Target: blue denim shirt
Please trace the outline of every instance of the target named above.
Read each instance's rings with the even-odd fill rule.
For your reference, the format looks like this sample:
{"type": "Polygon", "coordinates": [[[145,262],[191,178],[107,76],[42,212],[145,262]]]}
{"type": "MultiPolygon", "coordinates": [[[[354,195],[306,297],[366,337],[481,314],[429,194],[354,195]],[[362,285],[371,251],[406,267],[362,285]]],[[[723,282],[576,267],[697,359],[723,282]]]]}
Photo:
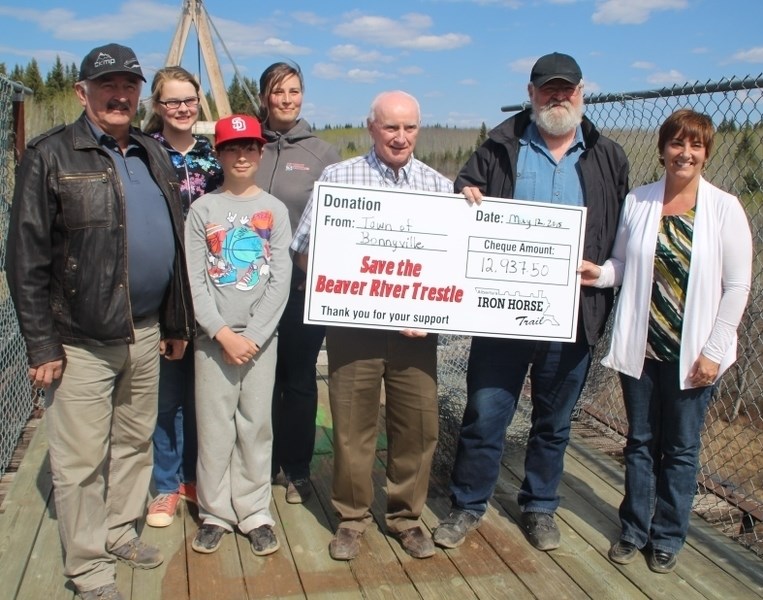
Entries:
{"type": "Polygon", "coordinates": [[[539,132],[537,125],[533,121],[520,139],[517,166],[517,178],[514,195],[514,199],[536,201],[578,206],[584,206],[585,202],[581,180],[577,168],[578,159],[584,150],[584,145],[581,127],[577,127],[573,143],[558,163],[551,154],[539,132]]]}

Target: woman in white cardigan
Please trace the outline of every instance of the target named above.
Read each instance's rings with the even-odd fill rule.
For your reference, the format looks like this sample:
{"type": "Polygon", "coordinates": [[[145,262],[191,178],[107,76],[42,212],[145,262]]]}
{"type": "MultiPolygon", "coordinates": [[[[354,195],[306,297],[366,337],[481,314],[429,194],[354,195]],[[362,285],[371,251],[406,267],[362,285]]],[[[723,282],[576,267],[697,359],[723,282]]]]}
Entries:
{"type": "Polygon", "coordinates": [[[626,467],[625,497],[620,507],[621,535],[608,551],[611,560],[624,565],[634,560],[640,550],[646,549],[649,568],[658,573],[672,572],[687,533],[696,480],[701,430],[714,384],[736,358],[737,329],[745,309],[750,287],[752,252],[750,228],[739,199],[711,185],[701,175],[712,148],[714,126],[707,116],[684,108],[670,115],[659,129],[658,148],[666,174],[660,181],[634,189],[626,198],[612,255],[601,267],[584,260],[579,270],[582,284],[600,287],[621,286],[609,352],[602,362],[619,372],[629,427],[624,455],[626,467]]]}

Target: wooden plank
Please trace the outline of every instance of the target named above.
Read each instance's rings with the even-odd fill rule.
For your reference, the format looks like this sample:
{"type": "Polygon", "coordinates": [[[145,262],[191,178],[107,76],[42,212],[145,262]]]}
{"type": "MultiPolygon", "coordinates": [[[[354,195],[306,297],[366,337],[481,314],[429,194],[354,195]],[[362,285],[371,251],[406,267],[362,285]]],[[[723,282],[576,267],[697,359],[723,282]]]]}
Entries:
{"type": "MultiPolygon", "coordinates": [[[[12,598],[17,594],[27,570],[27,565],[36,542],[37,533],[43,523],[47,518],[47,503],[51,497],[52,485],[49,460],[47,456],[47,438],[42,428],[39,427],[30,443],[19,469],[14,478],[14,483],[4,500],[4,511],[0,518],[0,580],[5,593],[12,598]]],[[[57,571],[62,572],[62,563],[59,563],[57,571]]],[[[56,541],[56,545],[60,547],[60,542],[56,541]]]]}
{"type": "MultiPolygon", "coordinates": [[[[164,557],[164,562],[155,569],[145,570],[137,569],[132,572],[132,599],[136,600],[150,598],[170,598],[174,600],[189,600],[188,579],[186,571],[187,559],[186,536],[186,515],[189,511],[186,501],[181,499],[178,504],[174,521],[168,526],[163,528],[143,527],[141,533],[141,537],[146,543],[157,546],[161,551],[164,557]]],[[[195,535],[195,527],[191,534],[195,535]]]]}
{"type": "MultiPolygon", "coordinates": [[[[686,543],[679,556],[678,565],[670,577],[677,577],[706,597],[745,598],[755,595],[763,598],[763,562],[756,558],[752,552],[745,551],[718,532],[707,533],[708,525],[699,517],[692,515],[690,528],[686,543]],[[754,561],[758,561],[758,570],[754,566],[754,561]]],[[[595,489],[596,496],[586,498],[588,502],[603,500],[610,508],[607,513],[615,526],[609,539],[609,543],[619,535],[619,521],[616,508],[622,500],[622,493],[614,487],[613,482],[622,487],[624,478],[623,469],[613,459],[586,446],[577,440],[568,451],[567,472],[574,477],[568,478],[570,487],[585,495],[587,490],[595,489]],[[595,473],[600,470],[607,474],[604,481],[595,473]],[[580,485],[580,481],[586,481],[588,485],[580,485]]],[[[654,575],[648,570],[644,575],[653,579],[654,575]]],[[[683,585],[677,593],[684,594],[683,585]]]]}
{"type": "MultiPolygon", "coordinates": [[[[33,549],[28,561],[25,573],[16,597],[20,600],[34,599],[57,600],[70,600],[75,597],[75,586],[63,575],[63,553],[58,530],[55,506],[51,494],[45,516],[35,536],[30,536],[34,543],[33,549]]],[[[5,580],[0,580],[3,588],[5,588],[5,580]]]]}
{"type": "MultiPolygon", "coordinates": [[[[612,539],[616,538],[617,528],[613,529],[614,522],[609,519],[602,519],[596,512],[608,511],[611,516],[615,514],[619,500],[604,496],[591,486],[589,473],[575,474],[571,461],[567,460],[565,475],[559,488],[563,506],[557,513],[557,522],[562,533],[562,548],[570,542],[570,537],[578,534],[572,525],[576,524],[584,531],[583,535],[600,555],[597,565],[610,575],[604,576],[604,582],[617,581],[617,585],[624,585],[622,580],[628,580],[650,598],[670,599],[677,600],[704,597],[675,574],[657,576],[648,569],[645,562],[636,561],[628,566],[615,565],[605,557],[612,539]],[[577,515],[581,516],[580,520],[574,519],[577,515]],[[601,532],[609,532],[608,536],[601,532]],[[583,492],[582,497],[577,491],[583,492]]],[[[577,582],[589,592],[586,588],[596,584],[596,573],[574,562],[566,561],[562,563],[567,572],[574,574],[577,582]]],[[[520,485],[523,469],[518,464],[514,464],[512,470],[515,485],[520,485]]],[[[559,560],[558,551],[549,553],[555,560],[559,560]]],[[[606,486],[605,491],[609,494],[613,488],[606,486]]]]}
{"type": "MultiPolygon", "coordinates": [[[[535,597],[520,579],[498,555],[483,536],[480,528],[469,534],[464,544],[455,549],[437,550],[444,552],[459,573],[459,577],[452,578],[449,582],[454,594],[461,598],[471,597],[500,600],[510,596],[512,600],[535,597]]],[[[450,502],[447,495],[437,483],[431,483],[427,506],[421,518],[432,531],[448,513],[450,509],[450,502]]]]}
{"type": "MultiPolygon", "coordinates": [[[[317,528],[312,530],[310,539],[302,539],[298,545],[305,550],[304,554],[294,551],[307,598],[330,598],[337,597],[351,599],[374,593],[362,588],[363,556],[369,553],[369,532],[363,536],[361,543],[361,556],[352,561],[335,561],[330,556],[328,547],[338,523],[331,504],[332,460],[333,454],[323,454],[314,456],[311,469],[315,494],[307,506],[314,506],[312,512],[316,519],[317,528]],[[327,574],[330,579],[323,580],[327,574]],[[357,578],[361,572],[361,580],[357,578]]],[[[331,448],[331,433],[322,427],[319,429],[318,446],[331,448]]]]}
{"type": "MultiPolygon", "coordinates": [[[[711,560],[720,568],[731,574],[757,593],[763,592],[763,561],[752,552],[725,535],[720,534],[716,528],[700,517],[692,516],[687,544],[691,546],[711,560]]],[[[567,453],[596,476],[603,470],[606,474],[604,481],[618,493],[618,506],[624,487],[624,468],[615,459],[595,450],[579,438],[574,438],[567,453]]],[[[619,522],[615,517],[615,521],[619,526],[619,522]]]]}
{"type": "MultiPolygon", "coordinates": [[[[497,491],[481,526],[460,548],[444,551],[438,548],[436,557],[420,561],[406,555],[396,540],[385,534],[384,519],[386,500],[384,467],[386,439],[379,435],[379,462],[373,474],[377,494],[372,509],[376,522],[363,538],[361,556],[350,562],[332,561],[327,547],[337,523],[330,501],[332,470],[331,422],[325,380],[319,384],[321,400],[313,470],[314,496],[304,505],[287,505],[282,485],[274,488],[274,511],[282,548],[270,557],[254,557],[244,535],[227,535],[218,554],[200,555],[189,548],[198,526],[196,511],[181,504],[176,522],[166,529],[143,529],[143,539],[161,546],[166,562],[156,570],[134,571],[120,562],[117,571],[118,583],[125,597],[134,600],[250,599],[267,597],[352,599],[425,598],[554,598],[673,598],[684,600],[695,598],[763,598],[763,562],[695,516],[675,573],[656,576],[641,559],[627,566],[612,565],[605,554],[620,528],[616,510],[622,496],[623,466],[574,436],[568,452],[558,520],[563,537],[561,549],[544,554],[530,546],[515,521],[520,517],[515,497],[522,472],[521,456],[507,455],[497,491]]],[[[5,513],[0,515],[0,598],[18,599],[73,600],[73,586],[65,580],[46,455],[45,431],[36,433],[9,491],[5,513]],[[16,583],[10,594],[7,587],[15,568],[16,583]]],[[[433,480],[422,520],[430,530],[448,513],[449,501],[439,482],[433,480]]]]}
{"type": "MultiPolygon", "coordinates": [[[[647,568],[645,561],[638,561],[626,566],[617,565],[608,560],[607,553],[612,540],[616,538],[618,530],[613,518],[616,513],[616,507],[596,493],[596,484],[582,478],[585,474],[575,474],[568,458],[565,476],[559,490],[562,500],[560,508],[557,512],[557,520],[562,536],[562,544],[559,550],[552,551],[548,554],[563,567],[590,596],[606,598],[636,598],[641,597],[682,599],[700,597],[686,582],[674,577],[658,577],[647,568]],[[572,478],[587,494],[579,494],[565,482],[572,478]]],[[[514,486],[513,500],[516,505],[516,489],[521,483],[517,473],[522,471],[518,465],[503,476],[514,486]]],[[[519,518],[519,507],[515,518],[519,518]]]]}
{"type": "MultiPolygon", "coordinates": [[[[373,476],[375,492],[372,513],[375,517],[375,522],[364,533],[359,556],[348,563],[355,579],[362,590],[364,598],[386,600],[391,595],[396,598],[421,598],[422,594],[412,582],[400,559],[417,561],[406,554],[400,549],[398,555],[391,545],[399,548],[398,542],[389,538],[383,533],[386,528],[384,515],[386,503],[386,494],[384,490],[384,464],[377,460],[373,476]]],[[[331,502],[332,465],[327,463],[325,471],[326,476],[314,480],[320,482],[319,487],[326,512],[330,517],[332,536],[338,524],[331,502]]],[[[322,410],[325,440],[321,444],[331,445],[333,441],[331,429],[330,410],[322,410]]],[[[383,453],[387,445],[386,433],[382,429],[384,411],[380,411],[379,432],[377,436],[377,450],[383,453]]],[[[319,398],[320,406],[328,408],[329,404],[326,386],[322,385],[318,388],[323,392],[319,398]]],[[[430,558],[422,562],[429,563],[434,559],[430,558]]]]}
{"type": "MultiPolygon", "coordinates": [[[[280,544],[279,550],[269,556],[257,556],[252,552],[248,538],[242,535],[237,537],[239,552],[242,559],[242,565],[245,585],[250,598],[287,598],[291,599],[305,598],[289,544],[283,529],[283,522],[279,517],[275,502],[271,501],[271,513],[276,521],[275,532],[280,544]]],[[[274,495],[281,496],[275,492],[280,486],[274,486],[274,495]]]]}
{"type": "MultiPolygon", "coordinates": [[[[369,591],[370,596],[381,600],[391,593],[400,598],[432,598],[432,584],[438,587],[447,586],[448,580],[459,574],[443,554],[425,559],[415,559],[406,554],[398,541],[387,533],[385,516],[387,502],[385,466],[383,461],[377,458],[372,474],[374,489],[374,500],[370,509],[376,523],[364,535],[370,551],[361,554],[353,563],[353,570],[362,588],[369,591]]],[[[382,442],[386,447],[386,436],[378,435],[377,447],[382,442]]],[[[386,452],[377,452],[377,457],[385,458],[386,452]]]]}
{"type": "Polygon", "coordinates": [[[197,512],[189,510],[185,516],[187,569],[189,593],[190,600],[247,600],[248,596],[244,583],[243,573],[236,538],[236,532],[225,534],[218,550],[211,554],[204,554],[196,552],[190,547],[200,524],[197,512]]]}
{"type": "MultiPolygon", "coordinates": [[[[528,543],[516,522],[518,515],[510,515],[505,508],[512,505],[516,508],[516,487],[507,486],[506,482],[499,482],[499,486],[478,529],[469,533],[463,545],[457,549],[448,551],[451,555],[460,553],[492,551],[521,584],[538,598],[575,599],[588,597],[572,577],[559,567],[547,553],[537,551],[528,543]]],[[[450,508],[450,502],[444,498],[432,505],[436,513],[445,516],[450,508]]],[[[467,555],[469,563],[474,560],[467,555]]]]}
{"type": "Polygon", "coordinates": [[[573,599],[587,598],[574,577],[569,576],[548,554],[535,550],[526,540],[518,525],[501,504],[501,497],[495,496],[478,530],[492,549],[524,585],[538,598],[573,599]]]}

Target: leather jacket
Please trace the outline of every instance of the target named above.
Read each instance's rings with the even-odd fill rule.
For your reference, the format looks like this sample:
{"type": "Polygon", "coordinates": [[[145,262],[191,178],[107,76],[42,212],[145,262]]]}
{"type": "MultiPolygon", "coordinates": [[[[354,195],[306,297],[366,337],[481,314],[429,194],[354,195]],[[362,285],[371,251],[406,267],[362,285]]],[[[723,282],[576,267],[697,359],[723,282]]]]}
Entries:
{"type": "MultiPolygon", "coordinates": [[[[590,120],[584,116],[581,124],[585,147],[578,164],[587,209],[583,258],[600,265],[611,255],[622,205],[629,188],[629,164],[623,148],[612,140],[601,135],[590,120]]],[[[488,138],[471,156],[456,178],[453,188],[457,194],[466,186],[477,186],[486,196],[500,198],[513,198],[516,179],[520,139],[531,122],[531,109],[527,109],[506,120],[489,132],[488,138]]],[[[614,301],[614,290],[583,286],[581,290],[580,313],[587,342],[593,346],[603,333],[614,301]]]]}
{"type": "MultiPolygon", "coordinates": [[[[133,343],[135,339],[128,285],[126,214],[122,185],[111,156],[97,143],[84,113],[76,122],[50,130],[29,143],[16,177],[7,245],[7,273],[9,286],[26,344],[29,363],[32,368],[64,357],[63,344],[108,345],[133,343]]],[[[131,129],[131,139],[146,149],[150,170],[167,203],[173,227],[176,250],[173,275],[160,308],[159,320],[163,338],[191,339],[194,332],[193,310],[183,249],[183,218],[177,178],[165,150],[154,140],[137,129],[131,129]]]]}

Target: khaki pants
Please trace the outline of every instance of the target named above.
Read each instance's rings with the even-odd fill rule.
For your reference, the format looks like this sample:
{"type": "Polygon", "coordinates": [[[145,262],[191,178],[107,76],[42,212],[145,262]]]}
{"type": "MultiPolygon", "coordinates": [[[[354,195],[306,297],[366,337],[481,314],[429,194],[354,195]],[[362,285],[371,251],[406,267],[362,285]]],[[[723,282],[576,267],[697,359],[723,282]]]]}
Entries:
{"type": "Polygon", "coordinates": [[[329,390],[332,415],[335,454],[332,493],[332,503],[340,518],[340,525],[362,531],[373,521],[370,510],[373,499],[372,471],[374,467],[381,385],[383,379],[386,393],[386,429],[388,446],[386,523],[388,530],[398,532],[421,525],[420,516],[426,501],[431,465],[438,437],[438,413],[436,371],[437,355],[437,336],[431,334],[423,338],[409,338],[396,331],[366,330],[330,326],[327,330],[327,347],[330,377],[329,390]]]}
{"type": "Polygon", "coordinates": [[[45,418],[49,437],[49,449],[59,530],[65,556],[65,575],[71,578],[79,590],[88,590],[115,582],[114,557],[107,552],[136,537],[135,521],[144,515],[152,468],[152,434],[156,423],[157,407],[160,332],[156,318],[135,324],[136,341],[134,345],[100,346],[65,345],[66,362],[63,376],[51,389],[45,418]]]}

